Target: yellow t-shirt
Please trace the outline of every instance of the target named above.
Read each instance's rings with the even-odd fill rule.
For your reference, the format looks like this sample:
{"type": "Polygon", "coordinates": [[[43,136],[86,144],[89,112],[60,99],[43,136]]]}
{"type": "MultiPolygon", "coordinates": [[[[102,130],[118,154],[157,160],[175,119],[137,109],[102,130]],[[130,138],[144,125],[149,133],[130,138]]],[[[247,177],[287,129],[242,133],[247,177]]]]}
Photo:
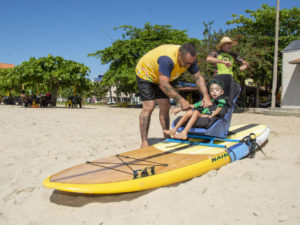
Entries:
{"type": "Polygon", "coordinates": [[[179,66],[177,58],[180,46],[181,45],[173,45],[169,44],[171,45],[162,45],[150,51],[143,56],[139,61],[136,67],[136,75],[142,79],[158,84],[159,82],[159,66],[158,61],[159,57],[163,56],[167,56],[173,61],[174,65],[174,67],[171,73],[170,77],[170,81],[172,81],[178,78],[187,68],[179,66]]]}

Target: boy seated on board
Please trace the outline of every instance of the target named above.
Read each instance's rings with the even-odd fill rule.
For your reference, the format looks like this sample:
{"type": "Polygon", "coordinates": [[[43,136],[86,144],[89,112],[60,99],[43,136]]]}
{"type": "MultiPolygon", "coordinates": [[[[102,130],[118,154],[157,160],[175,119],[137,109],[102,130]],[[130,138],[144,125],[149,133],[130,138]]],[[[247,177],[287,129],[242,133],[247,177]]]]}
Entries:
{"type": "MultiPolygon", "coordinates": [[[[212,80],[209,85],[209,92],[213,105],[207,108],[203,108],[202,101],[200,101],[192,105],[190,105],[190,109],[184,114],[178,122],[175,127],[169,130],[164,130],[165,134],[170,136],[175,139],[180,139],[184,140],[188,138],[187,137],[188,132],[193,126],[196,122],[202,128],[207,128],[212,125],[211,120],[215,118],[214,122],[218,119],[214,117],[222,118],[226,113],[226,103],[223,87],[221,83],[217,80],[212,80]],[[184,129],[180,133],[176,133],[177,131],[186,121],[188,121],[184,129]]],[[[180,107],[173,112],[176,114],[181,111],[180,107]]]]}

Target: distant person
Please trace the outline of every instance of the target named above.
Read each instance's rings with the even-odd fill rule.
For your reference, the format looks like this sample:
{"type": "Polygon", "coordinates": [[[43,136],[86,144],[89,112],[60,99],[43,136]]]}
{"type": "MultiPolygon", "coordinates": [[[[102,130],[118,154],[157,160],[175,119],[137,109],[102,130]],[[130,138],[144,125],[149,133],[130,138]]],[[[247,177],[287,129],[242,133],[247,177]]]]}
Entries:
{"type": "Polygon", "coordinates": [[[242,65],[238,68],[242,71],[246,70],[250,65],[249,63],[240,57],[237,53],[231,52],[232,46],[234,46],[238,44],[239,43],[230,39],[232,38],[225,36],[221,39],[221,41],[216,45],[217,51],[210,52],[210,54],[206,57],[207,62],[211,63],[216,64],[217,69],[216,74],[222,82],[224,89],[227,90],[229,85],[234,81],[233,74],[233,69],[235,62],[236,62],[242,65]]]}
{"type": "MultiPolygon", "coordinates": [[[[209,86],[209,91],[213,105],[209,107],[204,107],[202,104],[202,100],[190,106],[193,109],[188,110],[181,118],[178,122],[175,127],[170,130],[164,130],[164,135],[170,135],[172,138],[186,140],[189,131],[197,121],[199,128],[209,128],[219,118],[223,118],[226,113],[226,102],[222,85],[218,80],[212,80],[209,86]],[[176,134],[177,130],[187,122],[185,128],[179,133],[176,134]],[[212,120],[212,119],[218,117],[217,119],[212,120]]],[[[181,111],[180,107],[179,109],[175,110],[175,114],[181,111]]]]}
{"type": "MultiPolygon", "coordinates": [[[[138,87],[143,104],[139,119],[140,124],[141,142],[142,140],[141,147],[149,147],[148,138],[148,134],[150,123],[151,115],[155,107],[155,102],[157,102],[160,110],[159,115],[160,122],[163,130],[169,129],[170,119],[169,120],[170,98],[174,99],[178,103],[179,103],[182,110],[188,110],[190,106],[189,102],[177,93],[175,89],[170,85],[170,81],[177,79],[184,71],[188,70],[192,75],[196,83],[196,84],[203,96],[203,105],[206,107],[212,105],[208,94],[205,80],[199,70],[196,59],[197,51],[194,45],[190,43],[181,45],[162,45],[146,53],[139,61],[136,67],[136,70],[138,87]]],[[[164,135],[166,139],[169,136],[164,135]]]]}

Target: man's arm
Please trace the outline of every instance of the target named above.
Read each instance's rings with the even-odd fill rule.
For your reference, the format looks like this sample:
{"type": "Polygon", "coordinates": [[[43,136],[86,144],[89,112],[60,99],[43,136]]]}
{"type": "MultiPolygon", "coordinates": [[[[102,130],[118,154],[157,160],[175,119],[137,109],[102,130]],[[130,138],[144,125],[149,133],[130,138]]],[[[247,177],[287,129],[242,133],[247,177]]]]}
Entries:
{"type": "MultiPolygon", "coordinates": [[[[174,113],[175,115],[182,111],[182,109],[180,108],[176,108],[172,110],[171,109],[171,113],[174,113]]],[[[195,108],[193,104],[190,104],[190,109],[194,109],[195,108]]]]}
{"type": "Polygon", "coordinates": [[[208,92],[205,80],[203,76],[201,75],[200,71],[196,72],[198,73],[192,74],[193,79],[194,79],[197,86],[203,96],[203,106],[204,108],[208,107],[212,105],[208,92]]]}
{"type": "Polygon", "coordinates": [[[242,59],[241,58],[242,65],[240,67],[241,72],[242,71],[247,69],[250,65],[251,64],[246,61],[242,59]]]}
{"type": "Polygon", "coordinates": [[[181,109],[184,111],[190,109],[190,103],[177,93],[175,89],[170,85],[169,80],[170,82],[169,77],[166,76],[160,73],[159,76],[159,86],[162,91],[168,96],[171,98],[172,98],[181,105],[181,109]]]}
{"type": "Polygon", "coordinates": [[[210,55],[207,56],[206,60],[207,62],[215,64],[220,63],[224,64],[226,67],[231,67],[231,65],[232,67],[231,62],[222,60],[220,59],[218,59],[210,54],[210,55]]]}

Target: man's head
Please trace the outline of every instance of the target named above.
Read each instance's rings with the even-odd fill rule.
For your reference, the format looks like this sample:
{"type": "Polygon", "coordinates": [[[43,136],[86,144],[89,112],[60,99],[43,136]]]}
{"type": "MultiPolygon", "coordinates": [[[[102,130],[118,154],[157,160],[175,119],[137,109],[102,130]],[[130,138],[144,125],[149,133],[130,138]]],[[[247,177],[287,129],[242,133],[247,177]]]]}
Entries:
{"type": "Polygon", "coordinates": [[[179,65],[182,67],[188,67],[192,65],[196,60],[197,50],[194,44],[190,43],[188,43],[181,45],[181,47],[179,48],[178,61],[179,65]]]}
{"type": "Polygon", "coordinates": [[[230,37],[225,36],[221,39],[220,43],[217,44],[216,48],[219,50],[221,50],[225,52],[229,52],[231,49],[231,47],[237,44],[237,42],[232,40],[230,37]]]}
{"type": "Polygon", "coordinates": [[[224,92],[222,84],[217,80],[214,79],[210,82],[209,87],[209,92],[212,98],[215,99],[220,96],[224,94],[224,92]]]}

